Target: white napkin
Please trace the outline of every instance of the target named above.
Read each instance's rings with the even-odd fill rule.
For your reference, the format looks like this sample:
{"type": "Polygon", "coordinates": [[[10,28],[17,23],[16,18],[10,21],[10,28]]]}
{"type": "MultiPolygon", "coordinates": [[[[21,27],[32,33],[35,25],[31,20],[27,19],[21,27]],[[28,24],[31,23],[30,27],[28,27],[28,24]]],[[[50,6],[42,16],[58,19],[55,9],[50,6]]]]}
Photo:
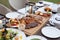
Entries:
{"type": "Polygon", "coordinates": [[[25,14],[26,12],[25,8],[21,8],[23,9],[17,10],[17,11],[22,13],[25,14]]]}

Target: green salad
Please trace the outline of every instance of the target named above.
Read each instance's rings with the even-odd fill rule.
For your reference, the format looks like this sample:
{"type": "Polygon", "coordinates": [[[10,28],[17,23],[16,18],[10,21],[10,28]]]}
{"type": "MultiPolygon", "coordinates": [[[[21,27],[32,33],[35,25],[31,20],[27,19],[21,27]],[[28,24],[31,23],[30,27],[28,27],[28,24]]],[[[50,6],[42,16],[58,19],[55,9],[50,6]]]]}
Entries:
{"type": "Polygon", "coordinates": [[[32,38],[34,39],[30,39],[33,40],[41,40],[37,38],[32,38]]]}
{"type": "Polygon", "coordinates": [[[16,33],[11,30],[8,30],[4,29],[0,31],[0,40],[11,40],[17,35],[17,31],[16,33]]]}

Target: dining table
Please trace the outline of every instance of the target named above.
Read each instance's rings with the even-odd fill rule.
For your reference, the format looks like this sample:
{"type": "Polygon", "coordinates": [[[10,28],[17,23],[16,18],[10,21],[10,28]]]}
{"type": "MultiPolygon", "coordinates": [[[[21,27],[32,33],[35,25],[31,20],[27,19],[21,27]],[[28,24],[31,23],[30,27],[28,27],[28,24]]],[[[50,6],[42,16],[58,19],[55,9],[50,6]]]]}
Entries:
{"type": "MultiPolygon", "coordinates": [[[[39,1],[39,2],[35,3],[35,5],[33,7],[34,10],[32,10],[33,13],[29,15],[29,7],[26,6],[23,8],[16,11],[10,12],[5,15],[2,15],[0,14],[0,16],[3,16],[3,19],[2,20],[0,20],[0,22],[2,22],[3,21],[4,25],[3,25],[3,28],[5,28],[5,29],[7,28],[10,29],[11,28],[11,29],[16,29],[19,30],[19,32],[18,33],[20,33],[20,31],[23,32],[22,36],[24,34],[26,38],[26,39],[28,38],[28,40],[30,39],[27,37],[34,36],[35,35],[35,37],[37,36],[38,37],[39,36],[39,38],[41,38],[41,40],[43,40],[44,38],[46,38],[46,40],[60,40],[60,34],[59,34],[60,33],[60,25],[56,24],[54,22],[60,23],[60,17],[59,16],[60,16],[60,10],[59,10],[60,4],[57,4],[52,2],[47,2],[47,1],[39,1]],[[33,28],[30,28],[29,26],[31,25],[28,26],[29,28],[25,29],[25,27],[26,25],[25,24],[23,25],[24,26],[23,30],[18,28],[21,28],[22,26],[20,25],[20,21],[19,21],[22,18],[26,17],[26,15],[29,15],[29,16],[27,16],[27,17],[30,17],[30,15],[31,15],[38,18],[40,18],[41,17],[42,20],[44,21],[38,24],[38,26],[35,27],[35,26],[33,28]],[[56,33],[56,32],[52,32],[53,34],[58,34],[53,36],[53,37],[48,37],[48,36],[46,36],[47,34],[45,35],[43,34],[43,32],[48,33],[48,32],[51,33],[51,31],[50,32],[48,31],[49,29],[47,29],[42,32],[42,30],[47,27],[49,28],[50,27],[51,30],[51,26],[52,28],[56,28],[57,30],[55,30],[56,31],[58,30],[59,33],[56,33]],[[49,13],[51,13],[51,15],[48,15],[48,16],[43,16],[41,14],[40,15],[35,15],[35,14],[33,14],[33,13],[40,12],[44,14],[45,13],[45,14],[48,14],[48,12],[47,12],[44,10],[47,7],[51,8],[51,12],[49,12],[49,13]],[[15,22],[15,21],[19,24],[17,26],[15,25],[15,26],[13,26],[11,25],[12,22],[15,22]],[[59,37],[56,38],[54,38],[54,36],[56,36],[59,35],[59,37]],[[56,16],[59,15],[59,16],[56,16]],[[17,19],[14,19],[17,18],[17,19]],[[58,20],[58,21],[55,21],[58,20]],[[39,16],[41,16],[39,17],[39,16]],[[55,18],[55,17],[57,17],[55,18]],[[56,18],[58,18],[56,19],[56,18]],[[18,19],[20,19],[18,20],[18,19]],[[12,21],[12,20],[14,20],[12,21]],[[9,23],[11,23],[9,24],[9,23]],[[47,32],[46,31],[47,30],[47,32]],[[38,17],[37,16],[38,16],[38,17]],[[43,18],[43,19],[42,18],[43,18]],[[19,23],[18,22],[19,22],[19,23]],[[30,28],[30,29],[29,28],[30,28]]],[[[28,21],[33,19],[29,19],[29,20],[27,19],[28,21]]],[[[48,35],[52,36],[51,34],[48,35]]],[[[33,24],[36,23],[34,22],[33,24]]],[[[35,21],[34,20],[32,22],[35,21]]],[[[40,20],[39,21],[37,20],[39,22],[40,20]]],[[[31,17],[32,18],[32,17],[31,17]]],[[[24,20],[25,21],[25,20],[24,20]]],[[[31,22],[31,21],[30,22],[31,22]]],[[[0,23],[1,24],[1,23],[0,23]]],[[[1,25],[0,25],[1,26],[1,25]]],[[[53,30],[52,30],[53,31],[53,30]]],[[[23,37],[24,38],[24,37],[23,37]]],[[[31,38],[32,38],[32,37],[31,38]]],[[[23,39],[24,40],[24,39],[23,39]]]]}
{"type": "MultiPolygon", "coordinates": [[[[46,26],[51,26],[55,27],[57,26],[54,26],[50,24],[49,23],[48,21],[47,24],[40,29],[35,35],[39,35],[44,37],[48,40],[60,40],[60,36],[59,38],[50,38],[45,36],[41,33],[41,29],[46,26]]],[[[50,7],[56,11],[57,11],[58,6],[51,7],[53,6],[51,5],[60,5],[60,4],[56,4],[51,2],[42,1],[45,3],[49,5],[49,7],[50,7]]],[[[17,10],[17,12],[22,12],[20,13],[26,14],[26,9],[24,8],[17,10]]],[[[45,8],[43,7],[38,8],[35,12],[38,11],[45,12],[43,9],[45,8]]],[[[53,12],[51,17],[57,13],[53,14],[53,12]]],[[[27,34],[26,36],[28,36],[27,34]]],[[[37,4],[38,4],[38,3],[37,2],[37,4]]],[[[51,18],[50,17],[50,19],[51,19],[51,18]]],[[[57,27],[57,28],[58,28],[59,27],[57,27]]],[[[59,29],[60,31],[60,28],[59,29]]]]}

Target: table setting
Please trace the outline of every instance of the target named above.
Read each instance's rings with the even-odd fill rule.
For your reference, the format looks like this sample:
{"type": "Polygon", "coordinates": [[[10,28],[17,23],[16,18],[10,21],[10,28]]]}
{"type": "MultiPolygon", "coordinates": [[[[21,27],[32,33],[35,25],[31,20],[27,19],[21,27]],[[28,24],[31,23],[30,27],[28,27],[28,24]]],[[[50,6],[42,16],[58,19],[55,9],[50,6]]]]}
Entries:
{"type": "Polygon", "coordinates": [[[60,4],[56,4],[51,2],[44,1],[40,1],[36,3],[30,2],[26,3],[25,6],[26,4],[25,8],[20,9],[16,11],[10,12],[5,15],[2,15],[1,13],[0,17],[1,15],[0,22],[0,40],[60,40],[60,10],[59,6],[60,8],[60,4]]]}

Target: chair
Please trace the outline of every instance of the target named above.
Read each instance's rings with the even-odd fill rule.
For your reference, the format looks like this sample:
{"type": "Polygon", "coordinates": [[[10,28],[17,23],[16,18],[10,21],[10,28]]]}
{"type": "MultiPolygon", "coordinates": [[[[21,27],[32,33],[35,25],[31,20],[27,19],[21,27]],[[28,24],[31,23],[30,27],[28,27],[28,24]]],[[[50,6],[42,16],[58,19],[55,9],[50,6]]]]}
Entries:
{"type": "Polygon", "coordinates": [[[1,4],[0,5],[0,14],[3,14],[4,15],[9,12],[12,12],[10,9],[1,4]]]}
{"type": "Polygon", "coordinates": [[[25,3],[28,1],[25,0],[8,0],[10,5],[16,10],[17,10],[21,9],[25,7],[25,3]]]}

